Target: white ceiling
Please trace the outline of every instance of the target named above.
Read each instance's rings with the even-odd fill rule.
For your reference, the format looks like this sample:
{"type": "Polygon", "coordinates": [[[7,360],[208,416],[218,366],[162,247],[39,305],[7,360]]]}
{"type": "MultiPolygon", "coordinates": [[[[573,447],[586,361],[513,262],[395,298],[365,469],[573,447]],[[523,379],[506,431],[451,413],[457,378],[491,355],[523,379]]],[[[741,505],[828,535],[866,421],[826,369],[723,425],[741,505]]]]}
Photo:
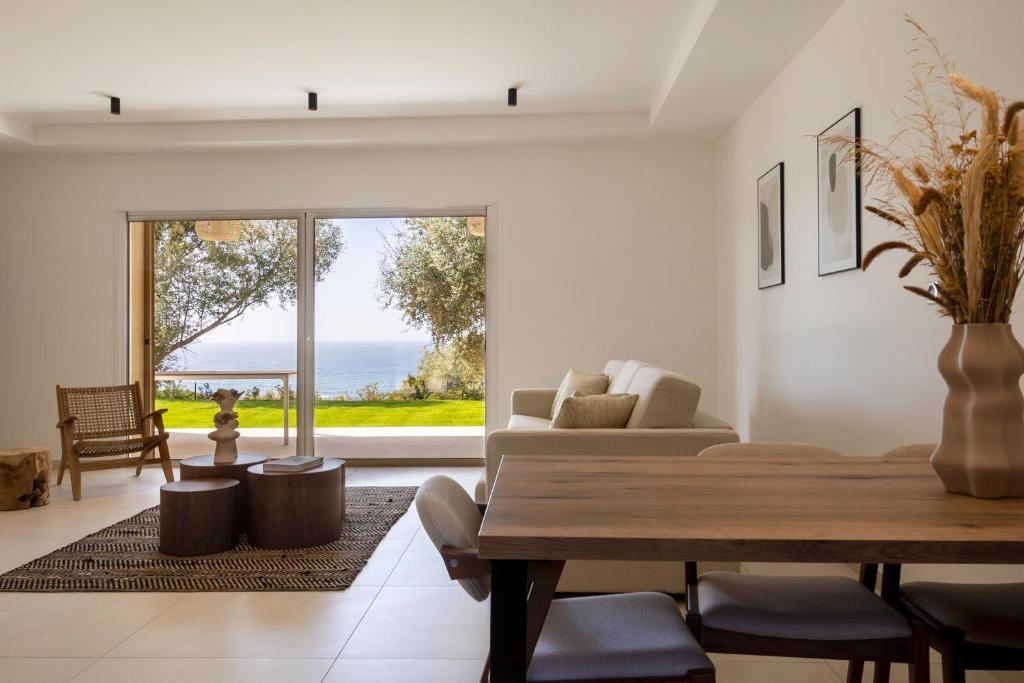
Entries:
{"type": "Polygon", "coordinates": [[[748,52],[732,50],[738,38],[772,46],[771,55],[757,57],[755,96],[840,4],[841,0],[284,0],[177,0],[157,3],[134,0],[0,0],[0,142],[21,146],[91,147],[253,144],[352,143],[521,139],[577,136],[648,134],[651,129],[714,135],[753,97],[720,97],[730,79],[744,81],[732,90],[750,94],[751,69],[743,63],[748,52]],[[694,119],[695,111],[707,112],[710,97],[717,97],[715,122],[694,119]],[[107,113],[107,94],[122,97],[122,116],[107,113]],[[519,107],[505,107],[505,90],[519,84],[519,107]],[[319,112],[307,112],[305,102],[307,90],[319,91],[319,112]],[[745,16],[756,18],[757,32],[745,16]]]}

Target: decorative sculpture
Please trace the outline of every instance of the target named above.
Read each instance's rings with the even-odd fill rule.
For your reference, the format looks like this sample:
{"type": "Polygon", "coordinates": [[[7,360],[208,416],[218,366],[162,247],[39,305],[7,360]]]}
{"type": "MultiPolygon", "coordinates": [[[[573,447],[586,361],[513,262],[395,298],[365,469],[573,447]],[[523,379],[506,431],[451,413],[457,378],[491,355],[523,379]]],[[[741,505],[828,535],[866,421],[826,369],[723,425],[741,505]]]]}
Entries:
{"type": "Polygon", "coordinates": [[[230,463],[236,461],[238,455],[236,441],[240,434],[237,430],[238,424],[238,414],[233,411],[234,405],[241,395],[237,390],[221,388],[211,398],[219,404],[220,410],[214,417],[214,422],[216,429],[208,434],[208,438],[216,442],[214,457],[214,462],[220,464],[230,463]]]}

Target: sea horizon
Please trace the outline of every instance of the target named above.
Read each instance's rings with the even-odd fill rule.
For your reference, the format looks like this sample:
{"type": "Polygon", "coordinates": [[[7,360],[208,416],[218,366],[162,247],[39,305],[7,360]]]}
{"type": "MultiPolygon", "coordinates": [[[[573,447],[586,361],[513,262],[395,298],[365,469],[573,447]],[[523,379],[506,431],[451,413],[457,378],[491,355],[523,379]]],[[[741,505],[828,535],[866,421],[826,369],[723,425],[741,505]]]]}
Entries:
{"type": "MultiPolygon", "coordinates": [[[[356,398],[364,387],[374,384],[384,393],[399,389],[410,374],[415,374],[424,351],[432,346],[430,339],[392,339],[388,340],[318,341],[315,346],[315,392],[323,398],[356,398]]],[[[175,355],[174,370],[296,370],[296,342],[239,341],[241,342],[200,342],[175,355]]],[[[233,388],[246,393],[257,387],[261,392],[280,389],[281,382],[273,380],[240,379],[232,380],[208,380],[182,381],[197,387],[209,384],[214,388],[233,388]]]]}

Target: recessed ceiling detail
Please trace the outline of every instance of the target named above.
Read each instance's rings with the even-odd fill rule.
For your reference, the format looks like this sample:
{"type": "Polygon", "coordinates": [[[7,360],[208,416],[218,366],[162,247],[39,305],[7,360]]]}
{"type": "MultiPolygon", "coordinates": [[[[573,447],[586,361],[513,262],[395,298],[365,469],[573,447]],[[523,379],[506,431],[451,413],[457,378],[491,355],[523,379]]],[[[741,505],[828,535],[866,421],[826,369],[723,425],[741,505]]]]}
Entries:
{"type": "MultiPolygon", "coordinates": [[[[717,48],[735,62],[734,35],[755,41],[743,15],[770,4],[775,18],[758,18],[760,34],[799,49],[842,0],[596,0],[432,0],[409,0],[285,3],[272,0],[179,0],[174,3],[140,3],[129,0],[37,0],[6,7],[0,38],[0,147],[144,147],[282,144],[376,144],[392,142],[467,142],[648,134],[662,130],[685,135],[688,104],[677,92],[715,73],[699,73],[717,48]],[[131,104],[116,119],[96,107],[97,97],[114,92],[131,104]],[[511,83],[507,99],[494,96],[511,83]],[[295,103],[305,95],[307,108],[295,103]],[[330,92],[329,102],[316,94],[330,92]]],[[[726,64],[723,73],[746,73],[742,66],[726,64]]],[[[765,54],[759,47],[742,51],[743,55],[765,54]]],[[[763,66],[777,71],[793,54],[780,63],[763,66]]]]}

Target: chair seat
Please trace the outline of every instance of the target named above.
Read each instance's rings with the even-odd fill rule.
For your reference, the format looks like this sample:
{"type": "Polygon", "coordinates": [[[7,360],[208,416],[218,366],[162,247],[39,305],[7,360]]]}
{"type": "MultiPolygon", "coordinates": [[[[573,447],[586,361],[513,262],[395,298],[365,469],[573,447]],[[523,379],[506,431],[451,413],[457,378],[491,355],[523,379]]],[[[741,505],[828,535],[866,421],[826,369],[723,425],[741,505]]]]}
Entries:
{"type": "Polygon", "coordinates": [[[904,598],[912,605],[943,626],[956,628],[962,631],[967,642],[982,645],[1020,649],[1024,649],[1024,583],[1000,584],[953,584],[929,582],[910,582],[900,586],[904,598]]]}
{"type": "Polygon", "coordinates": [[[835,576],[801,577],[753,576],[726,572],[709,572],[698,579],[697,594],[702,627],[717,629],[755,636],[807,640],[854,641],[909,638],[912,632],[907,619],[858,582],[850,578],[835,576]]]}
{"type": "Polygon", "coordinates": [[[714,670],[712,664],[688,629],[677,604],[671,597],[658,593],[634,593],[553,600],[528,672],[527,680],[531,682],[584,680],[588,681],[661,678],[685,680],[692,673],[714,670]]]}
{"type": "Polygon", "coordinates": [[[77,441],[74,445],[75,451],[81,456],[105,456],[131,454],[157,445],[165,437],[157,435],[145,437],[133,437],[125,439],[114,439],[106,440],[94,439],[77,441]]]}

